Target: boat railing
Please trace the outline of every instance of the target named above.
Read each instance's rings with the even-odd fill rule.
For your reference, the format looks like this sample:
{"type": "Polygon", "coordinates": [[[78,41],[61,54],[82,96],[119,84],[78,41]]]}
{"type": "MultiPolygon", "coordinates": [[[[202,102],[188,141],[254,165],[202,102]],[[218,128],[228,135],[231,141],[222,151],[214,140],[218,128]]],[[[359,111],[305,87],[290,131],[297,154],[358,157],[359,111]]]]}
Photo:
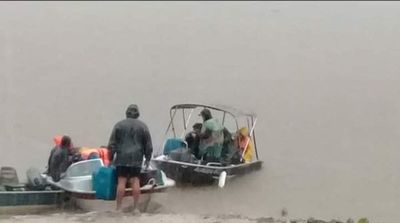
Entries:
{"type": "Polygon", "coordinates": [[[217,162],[210,162],[206,163],[206,166],[222,166],[222,164],[217,162]]]}

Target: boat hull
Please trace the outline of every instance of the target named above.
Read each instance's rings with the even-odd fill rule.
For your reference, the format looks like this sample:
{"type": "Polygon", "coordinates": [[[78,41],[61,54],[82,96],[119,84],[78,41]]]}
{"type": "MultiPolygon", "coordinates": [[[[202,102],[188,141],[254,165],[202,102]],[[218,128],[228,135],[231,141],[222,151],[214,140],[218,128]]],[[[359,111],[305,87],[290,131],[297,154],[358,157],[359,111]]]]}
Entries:
{"type": "Polygon", "coordinates": [[[219,177],[222,172],[225,171],[228,178],[249,173],[253,171],[261,169],[262,165],[262,161],[256,161],[249,163],[235,165],[229,166],[209,166],[196,164],[177,161],[162,159],[152,159],[153,164],[166,173],[167,177],[172,179],[176,181],[177,186],[187,184],[191,184],[195,186],[199,185],[210,184],[214,183],[219,177]]]}
{"type": "MultiPolygon", "coordinates": [[[[65,191],[71,196],[86,199],[96,199],[93,184],[93,173],[99,170],[104,165],[100,159],[94,159],[92,160],[87,160],[78,162],[73,164],[68,168],[66,172],[65,177],[61,178],[59,181],[55,182],[51,176],[44,174],[42,176],[48,184],[65,191]]],[[[148,179],[148,182],[144,182],[140,189],[142,193],[147,193],[162,192],[171,187],[175,186],[175,181],[167,178],[165,174],[161,173],[161,178],[159,184],[155,178],[148,179]]],[[[132,192],[128,189],[126,192],[127,195],[132,192]]]]}
{"type": "MultiPolygon", "coordinates": [[[[175,186],[175,181],[171,180],[172,179],[167,179],[164,185],[145,185],[140,188],[140,192],[142,195],[156,193],[160,193],[165,192],[169,188],[175,186]]],[[[92,190],[90,191],[84,192],[70,191],[66,192],[70,198],[71,197],[78,199],[91,200],[103,200],[101,199],[96,198],[96,192],[92,190]]],[[[132,195],[132,189],[128,187],[125,191],[125,195],[123,196],[127,197],[132,195]]],[[[57,183],[53,185],[57,186],[57,183]]]]}
{"type": "Polygon", "coordinates": [[[55,209],[59,207],[62,203],[65,195],[64,191],[58,190],[56,191],[0,191],[0,214],[28,214],[38,213],[45,210],[55,209]]]}

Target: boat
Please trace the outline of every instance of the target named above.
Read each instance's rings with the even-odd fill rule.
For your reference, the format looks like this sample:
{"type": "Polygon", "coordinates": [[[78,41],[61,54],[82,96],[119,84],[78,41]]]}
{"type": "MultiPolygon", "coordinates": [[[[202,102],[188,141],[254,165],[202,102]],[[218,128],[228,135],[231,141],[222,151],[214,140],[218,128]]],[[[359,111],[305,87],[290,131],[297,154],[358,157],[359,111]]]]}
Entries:
{"type": "MultiPolygon", "coordinates": [[[[27,173],[28,182],[24,183],[20,183],[15,168],[6,166],[0,168],[0,214],[4,215],[23,214],[33,214],[56,209],[60,207],[65,197],[64,191],[44,184],[40,185],[30,182],[32,175],[27,173]]],[[[37,173],[34,177],[38,177],[37,173]]]]}
{"type": "MultiPolygon", "coordinates": [[[[102,210],[98,210],[102,203],[107,203],[105,210],[113,210],[116,203],[111,201],[115,200],[115,196],[111,198],[103,199],[99,198],[96,194],[93,183],[93,175],[100,170],[100,168],[105,167],[101,159],[90,159],[81,161],[71,164],[66,171],[64,176],[57,182],[53,181],[52,177],[45,174],[43,176],[49,184],[62,190],[65,191],[77,207],[87,211],[104,211],[104,204],[102,210]]],[[[148,176],[145,181],[141,179],[141,194],[139,204],[139,209],[142,211],[146,211],[148,205],[151,199],[151,194],[164,192],[169,188],[175,186],[175,181],[166,177],[165,173],[159,170],[160,176],[159,180],[148,176]]],[[[130,196],[132,192],[131,188],[127,188],[124,196],[130,196]]],[[[142,170],[141,176],[146,176],[147,171],[142,170]]],[[[150,170],[155,170],[154,168],[150,167],[150,170]]]]}
{"type": "Polygon", "coordinates": [[[165,140],[162,148],[152,160],[152,163],[158,168],[164,171],[168,177],[174,179],[178,186],[187,185],[195,185],[212,184],[217,181],[220,187],[224,187],[226,179],[228,179],[254,171],[261,169],[263,163],[259,158],[256,141],[255,128],[257,120],[256,114],[242,111],[228,106],[215,106],[199,104],[177,104],[170,107],[170,121],[165,133],[165,140]],[[229,133],[233,135],[237,131],[242,127],[246,127],[250,130],[250,139],[254,146],[255,156],[251,162],[233,164],[229,162],[212,162],[204,163],[204,161],[193,158],[184,160],[175,158],[170,151],[179,150],[188,151],[188,145],[184,137],[191,129],[188,128],[189,124],[203,122],[198,115],[202,109],[209,109],[213,117],[218,119],[229,133]]]}

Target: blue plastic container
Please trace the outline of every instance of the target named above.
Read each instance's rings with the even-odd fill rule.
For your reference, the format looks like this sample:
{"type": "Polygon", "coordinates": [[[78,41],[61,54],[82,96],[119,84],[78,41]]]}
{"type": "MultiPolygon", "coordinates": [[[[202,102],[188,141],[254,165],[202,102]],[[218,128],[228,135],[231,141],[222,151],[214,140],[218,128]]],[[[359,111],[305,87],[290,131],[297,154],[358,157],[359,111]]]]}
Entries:
{"type": "Polygon", "coordinates": [[[97,199],[110,200],[115,200],[116,196],[117,180],[115,167],[101,167],[97,172],[93,173],[92,177],[93,181],[93,189],[96,193],[95,192],[95,196],[97,199]]]}

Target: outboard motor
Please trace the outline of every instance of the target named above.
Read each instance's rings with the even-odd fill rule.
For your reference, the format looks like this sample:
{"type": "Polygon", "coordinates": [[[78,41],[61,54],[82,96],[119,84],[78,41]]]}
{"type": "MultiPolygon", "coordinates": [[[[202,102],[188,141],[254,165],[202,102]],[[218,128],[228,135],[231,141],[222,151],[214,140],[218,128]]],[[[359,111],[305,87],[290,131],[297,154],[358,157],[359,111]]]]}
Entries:
{"type": "Polygon", "coordinates": [[[27,187],[32,190],[45,190],[47,185],[46,180],[41,176],[41,172],[36,168],[32,167],[28,169],[26,173],[27,177],[27,187]]]}
{"type": "Polygon", "coordinates": [[[7,185],[7,184],[11,185],[15,185],[19,184],[19,181],[17,173],[15,169],[16,168],[10,167],[1,167],[0,170],[0,185],[7,185]]]}
{"type": "Polygon", "coordinates": [[[167,176],[162,176],[166,174],[161,171],[161,170],[153,168],[154,167],[149,166],[149,168],[147,169],[142,168],[140,175],[140,185],[141,187],[145,185],[152,185],[153,187],[158,186],[164,185],[164,178],[167,176]]]}

